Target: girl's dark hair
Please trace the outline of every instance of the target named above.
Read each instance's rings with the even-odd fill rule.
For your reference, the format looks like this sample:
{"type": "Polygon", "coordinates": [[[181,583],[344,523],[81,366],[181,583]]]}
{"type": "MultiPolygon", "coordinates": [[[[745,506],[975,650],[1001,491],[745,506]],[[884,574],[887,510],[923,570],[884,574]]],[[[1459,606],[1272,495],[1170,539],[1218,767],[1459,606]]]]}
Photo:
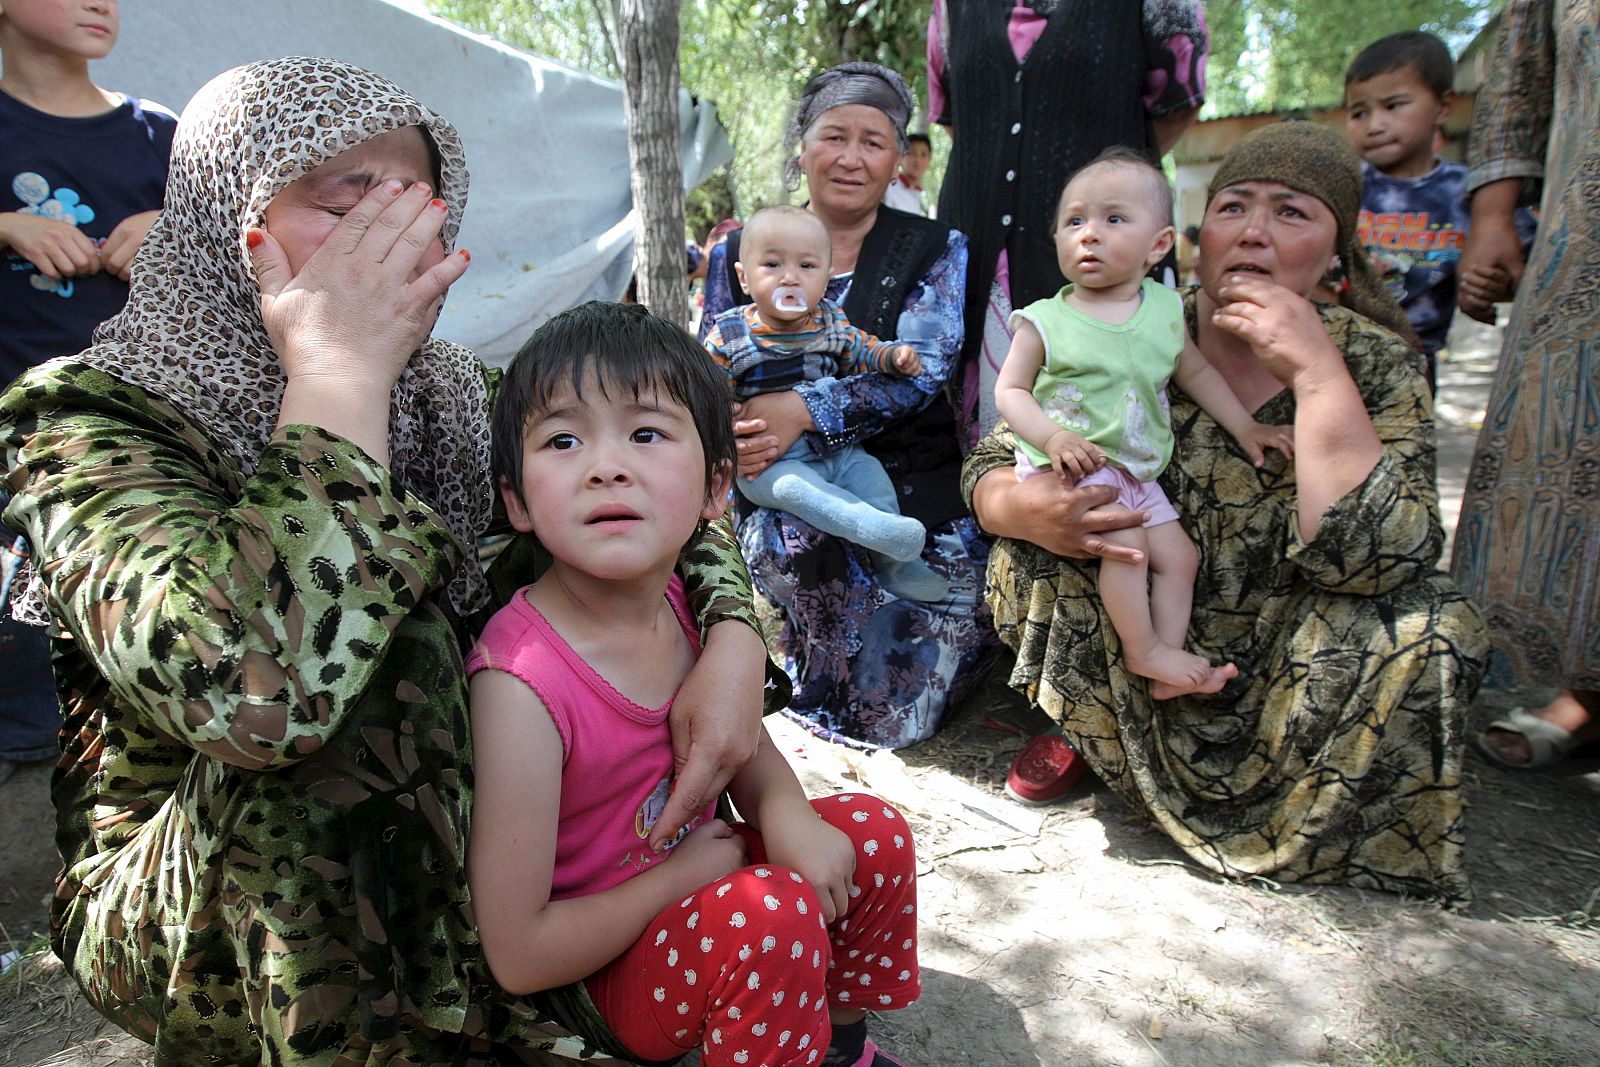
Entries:
{"type": "Polygon", "coordinates": [[[663,392],[688,409],[698,431],[705,456],[707,493],[718,467],[735,462],[736,451],[732,425],[732,397],[725,373],[688,332],[640,305],[592,301],[555,316],[535,330],[519,350],[506,373],[491,416],[492,474],[506,479],[520,500],[524,429],[529,419],[548,406],[556,391],[567,384],[581,402],[587,375],[592,375],[603,397],[622,395],[635,398],[654,392],[663,392]]]}

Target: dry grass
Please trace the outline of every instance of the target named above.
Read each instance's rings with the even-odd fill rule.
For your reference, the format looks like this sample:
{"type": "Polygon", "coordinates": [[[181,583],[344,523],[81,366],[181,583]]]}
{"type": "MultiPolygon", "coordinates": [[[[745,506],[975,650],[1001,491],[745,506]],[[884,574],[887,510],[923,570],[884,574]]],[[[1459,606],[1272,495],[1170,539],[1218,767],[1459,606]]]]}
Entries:
{"type": "Polygon", "coordinates": [[[34,1038],[46,1034],[55,1034],[64,1048],[88,1040],[98,1028],[98,1021],[74,1020],[74,1002],[77,998],[62,964],[49,950],[41,936],[24,948],[24,954],[0,979],[0,1017],[7,1021],[5,1047],[27,1044],[34,1038]]]}
{"type": "MultiPolygon", "coordinates": [[[[52,953],[43,934],[35,934],[20,945],[10,946],[23,954],[0,979],[0,1067],[149,1067],[149,1047],[126,1035],[100,1017],[82,997],[64,966],[52,953]]],[[[11,944],[0,928],[0,943],[11,944]]]]}
{"type": "Polygon", "coordinates": [[[1437,983],[1422,987],[1391,979],[1368,984],[1360,1017],[1365,1033],[1352,1044],[1337,1043],[1332,1063],[1341,1067],[1577,1067],[1594,1062],[1595,1049],[1578,1050],[1548,1034],[1508,1023],[1500,1006],[1492,1000],[1493,991],[1457,983],[1437,983]]]}

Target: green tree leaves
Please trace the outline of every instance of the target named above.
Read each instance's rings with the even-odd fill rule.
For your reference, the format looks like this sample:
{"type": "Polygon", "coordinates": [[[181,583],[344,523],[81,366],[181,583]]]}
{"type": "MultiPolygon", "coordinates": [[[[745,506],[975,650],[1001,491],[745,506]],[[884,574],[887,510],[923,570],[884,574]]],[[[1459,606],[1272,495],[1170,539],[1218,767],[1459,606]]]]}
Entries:
{"type": "Polygon", "coordinates": [[[1212,36],[1206,116],[1339,105],[1342,101],[1344,71],[1357,52],[1379,38],[1405,30],[1423,29],[1442,37],[1457,55],[1503,0],[1211,0],[1204,5],[1212,36]]]}
{"type": "MultiPolygon", "coordinates": [[[[714,101],[736,149],[727,186],[715,204],[700,203],[700,215],[721,217],[729,189],[740,213],[789,196],[781,186],[782,140],[793,102],[810,76],[846,59],[869,59],[902,72],[922,107],[926,101],[925,40],[931,0],[682,0],[680,64],[683,84],[696,95],[714,101]]],[[[1207,116],[1333,105],[1342,100],[1343,70],[1361,47],[1392,32],[1420,28],[1439,34],[1457,53],[1504,0],[1210,0],[1204,5],[1212,35],[1207,116]]],[[[616,0],[429,0],[434,12],[478,31],[606,77],[621,78],[616,59],[616,0]]]]}

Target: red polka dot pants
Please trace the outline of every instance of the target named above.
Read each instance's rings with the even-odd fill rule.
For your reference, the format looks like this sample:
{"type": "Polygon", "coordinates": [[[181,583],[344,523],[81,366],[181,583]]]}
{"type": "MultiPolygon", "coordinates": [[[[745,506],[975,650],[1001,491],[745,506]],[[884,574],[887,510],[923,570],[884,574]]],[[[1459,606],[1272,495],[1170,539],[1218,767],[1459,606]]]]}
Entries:
{"type": "Polygon", "coordinates": [[[704,1067],[804,1067],[820,1062],[832,1036],[828,1008],[886,1010],[907,1006],[920,995],[916,926],[915,861],[911,833],[902,816],[885,802],[864,794],[843,794],[811,801],[819,816],[852,838],[857,856],[847,912],[825,927],[815,890],[791,870],[765,863],[758,835],[746,833],[753,862],[661,911],[635,946],[584,982],[591,997],[617,1039],[640,1059],[669,1060],[700,1046],[704,1067]]]}

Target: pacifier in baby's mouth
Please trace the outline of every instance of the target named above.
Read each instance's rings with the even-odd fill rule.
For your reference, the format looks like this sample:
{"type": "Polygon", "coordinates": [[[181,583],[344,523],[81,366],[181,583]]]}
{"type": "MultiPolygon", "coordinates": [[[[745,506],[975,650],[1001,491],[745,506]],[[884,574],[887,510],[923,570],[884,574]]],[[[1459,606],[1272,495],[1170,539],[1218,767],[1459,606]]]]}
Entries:
{"type": "Polygon", "coordinates": [[[809,310],[809,305],[804,290],[795,286],[782,286],[775,290],[773,296],[773,302],[776,309],[781,312],[788,313],[800,313],[809,310]]]}

